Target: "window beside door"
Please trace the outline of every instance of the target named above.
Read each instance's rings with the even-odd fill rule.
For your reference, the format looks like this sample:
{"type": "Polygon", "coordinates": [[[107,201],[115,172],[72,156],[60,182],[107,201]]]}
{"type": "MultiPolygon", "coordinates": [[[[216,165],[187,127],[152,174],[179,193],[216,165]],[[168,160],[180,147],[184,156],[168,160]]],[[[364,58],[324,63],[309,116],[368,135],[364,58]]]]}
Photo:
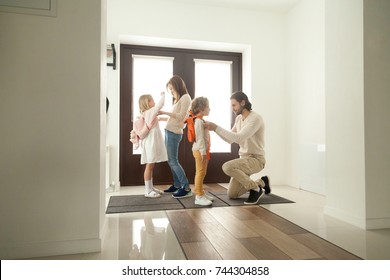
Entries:
{"type": "MultiPolygon", "coordinates": [[[[146,94],[152,95],[156,103],[158,102],[161,92],[166,90],[166,84],[173,74],[173,57],[156,56],[134,55],[132,56],[133,70],[132,107],[132,120],[135,120],[140,114],[138,101],[140,96],[146,94]]],[[[165,104],[163,110],[166,111],[171,111],[172,107],[172,103],[170,99],[170,94],[166,94],[165,104]]],[[[132,151],[135,154],[141,154],[141,149],[132,151]]],[[[164,129],[165,125],[160,125],[160,128],[164,136],[164,129]]]]}
{"type": "MultiPolygon", "coordinates": [[[[230,96],[232,92],[232,61],[206,60],[198,59],[194,59],[195,67],[195,97],[204,96],[208,98],[210,106],[210,112],[207,118],[208,120],[212,120],[216,122],[222,127],[226,129],[230,128],[231,113],[230,106],[230,96]]],[[[224,152],[231,152],[231,145],[224,141],[214,133],[211,133],[211,144],[210,151],[211,153],[224,152]]]]}

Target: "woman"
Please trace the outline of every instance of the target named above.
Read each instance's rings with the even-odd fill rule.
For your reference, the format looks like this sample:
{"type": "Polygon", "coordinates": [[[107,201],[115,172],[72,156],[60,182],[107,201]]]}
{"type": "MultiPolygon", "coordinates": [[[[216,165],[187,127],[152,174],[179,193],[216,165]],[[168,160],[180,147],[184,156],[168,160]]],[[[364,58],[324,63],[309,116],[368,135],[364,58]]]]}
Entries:
{"type": "Polygon", "coordinates": [[[169,116],[166,126],[165,133],[165,142],[168,158],[168,163],[171,169],[173,177],[173,185],[163,192],[172,193],[173,198],[180,198],[193,196],[189,186],[189,182],[183,169],[178,160],[178,150],[180,142],[183,137],[184,119],[185,121],[191,102],[191,98],[188,93],[184,80],[179,76],[175,75],[167,82],[167,88],[173,97],[173,106],[171,112],[160,111],[161,114],[165,114],[169,116]]]}

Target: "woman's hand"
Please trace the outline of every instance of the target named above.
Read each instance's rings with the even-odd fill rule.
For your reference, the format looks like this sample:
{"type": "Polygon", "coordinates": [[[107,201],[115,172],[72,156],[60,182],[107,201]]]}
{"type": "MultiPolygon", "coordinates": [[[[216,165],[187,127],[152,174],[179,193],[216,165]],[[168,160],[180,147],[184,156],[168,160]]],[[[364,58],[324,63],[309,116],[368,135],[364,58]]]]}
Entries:
{"type": "Polygon", "coordinates": [[[172,117],[173,114],[171,112],[163,111],[160,110],[158,113],[158,115],[166,115],[170,117],[172,117]]]}
{"type": "Polygon", "coordinates": [[[158,117],[158,120],[161,121],[168,121],[168,118],[166,117],[158,117]]]}

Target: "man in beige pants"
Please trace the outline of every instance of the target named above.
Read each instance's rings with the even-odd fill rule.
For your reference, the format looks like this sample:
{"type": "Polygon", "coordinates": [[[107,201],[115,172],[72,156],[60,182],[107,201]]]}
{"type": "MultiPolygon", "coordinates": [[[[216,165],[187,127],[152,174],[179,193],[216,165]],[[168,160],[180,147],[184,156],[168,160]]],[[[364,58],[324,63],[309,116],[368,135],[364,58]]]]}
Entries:
{"type": "Polygon", "coordinates": [[[240,158],[226,162],[222,167],[224,173],[231,177],[228,190],[228,194],[229,198],[237,198],[249,191],[249,198],[243,203],[248,204],[257,204],[263,194],[263,187],[265,194],[271,193],[268,176],[264,176],[255,181],[250,178],[251,175],[260,172],[265,167],[264,138],[264,122],[261,116],[252,110],[252,106],[246,94],[242,92],[234,92],[230,99],[233,111],[237,116],[233,128],[229,131],[222,128],[211,122],[206,122],[206,126],[211,130],[216,132],[223,140],[229,143],[236,143],[240,145],[239,154],[240,158]]]}

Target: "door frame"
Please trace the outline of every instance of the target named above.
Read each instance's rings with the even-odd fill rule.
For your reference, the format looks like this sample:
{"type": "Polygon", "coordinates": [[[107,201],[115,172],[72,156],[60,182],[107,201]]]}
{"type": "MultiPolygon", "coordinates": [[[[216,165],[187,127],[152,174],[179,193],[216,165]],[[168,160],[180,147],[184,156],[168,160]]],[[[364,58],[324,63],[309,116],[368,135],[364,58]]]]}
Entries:
{"type": "MultiPolygon", "coordinates": [[[[132,165],[128,163],[128,156],[137,157],[138,162],[140,162],[140,155],[132,155],[132,145],[129,141],[129,134],[132,128],[131,111],[133,107],[132,92],[132,67],[129,67],[129,61],[132,61],[132,54],[175,57],[175,60],[183,63],[173,63],[173,74],[181,76],[185,80],[188,91],[193,99],[195,92],[195,74],[194,67],[192,67],[194,55],[198,58],[203,59],[218,60],[233,60],[234,65],[232,76],[232,92],[242,90],[242,53],[188,49],[121,44],[120,47],[120,117],[119,121],[120,135],[119,172],[121,186],[144,185],[143,176],[138,175],[143,173],[143,168],[140,164],[136,165],[132,165]],[[126,174],[137,174],[137,178],[130,184],[126,178],[126,174]]],[[[232,144],[230,153],[218,153],[218,160],[210,160],[208,170],[217,170],[217,172],[208,172],[204,181],[206,183],[221,183],[228,182],[231,178],[224,174],[221,168],[221,163],[238,157],[238,144],[232,144]]],[[[179,148],[179,160],[183,167],[190,182],[193,183],[195,172],[195,166],[192,154],[192,143],[187,142],[185,129],[179,148]]],[[[165,162],[156,164],[154,175],[156,184],[171,184],[173,179],[165,180],[161,180],[159,173],[168,174],[171,178],[171,172],[168,164],[165,162]]],[[[230,107],[231,113],[231,127],[234,125],[235,116],[230,107]]]]}

